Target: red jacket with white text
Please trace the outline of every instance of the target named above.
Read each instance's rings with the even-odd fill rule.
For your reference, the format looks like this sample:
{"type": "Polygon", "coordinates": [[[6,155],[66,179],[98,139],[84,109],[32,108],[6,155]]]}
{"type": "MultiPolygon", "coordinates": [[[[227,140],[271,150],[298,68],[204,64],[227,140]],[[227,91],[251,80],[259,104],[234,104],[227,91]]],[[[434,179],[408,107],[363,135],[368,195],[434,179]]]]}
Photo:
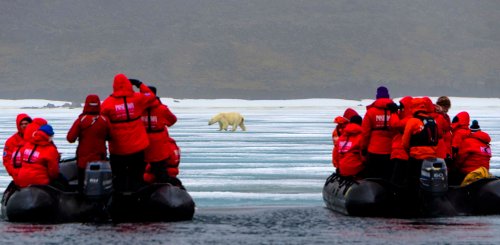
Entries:
{"type": "MultiPolygon", "coordinates": [[[[386,109],[388,103],[393,103],[393,100],[386,98],[381,98],[376,100],[371,105],[367,106],[367,111],[363,119],[362,124],[363,131],[362,148],[364,150],[366,149],[369,153],[378,154],[391,154],[392,141],[394,132],[390,130],[390,123],[389,123],[392,113],[386,109]]],[[[393,114],[395,116],[397,114],[393,114]]]]}
{"type": "Polygon", "coordinates": [[[21,149],[22,155],[22,166],[19,171],[17,178],[15,182],[19,187],[26,187],[30,185],[44,185],[49,184],[50,181],[58,178],[59,172],[59,159],[60,157],[56,147],[52,142],[50,137],[42,131],[39,130],[34,133],[30,142],[26,143],[24,147],[21,149]]]}
{"type": "Polygon", "coordinates": [[[151,106],[157,98],[145,84],[140,84],[140,93],[134,91],[128,78],[124,74],[119,74],[115,76],[113,87],[113,93],[102,103],[101,110],[101,114],[107,117],[111,123],[111,136],[109,142],[109,148],[110,154],[123,155],[127,155],[139,152],[145,149],[150,144],[144,127],[141,118],[146,108],[151,106]]]}

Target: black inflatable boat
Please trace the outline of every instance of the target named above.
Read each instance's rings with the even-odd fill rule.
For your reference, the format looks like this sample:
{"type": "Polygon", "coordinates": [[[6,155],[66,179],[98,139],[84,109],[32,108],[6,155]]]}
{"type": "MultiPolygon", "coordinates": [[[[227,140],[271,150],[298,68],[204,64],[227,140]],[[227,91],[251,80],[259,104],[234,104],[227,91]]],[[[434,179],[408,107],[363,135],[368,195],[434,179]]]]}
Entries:
{"type": "Polygon", "coordinates": [[[500,214],[500,178],[489,178],[481,179],[463,187],[457,186],[448,186],[446,166],[442,159],[429,159],[423,162],[421,174],[417,190],[413,191],[406,189],[402,189],[382,179],[370,178],[358,180],[341,176],[334,173],[328,177],[323,189],[323,198],[327,208],[346,215],[359,216],[400,217],[431,217],[465,215],[500,214]]]}
{"type": "Polygon", "coordinates": [[[77,191],[76,180],[76,163],[72,161],[61,161],[60,166],[61,173],[69,180],[69,185],[62,188],[49,185],[42,186],[35,185],[19,189],[12,182],[5,190],[1,203],[1,212],[2,218],[10,222],[56,223],[69,222],[91,222],[95,221],[104,222],[146,222],[191,220],[195,210],[195,203],[187,191],[181,186],[175,186],[169,183],[163,183],[148,185],[134,192],[114,192],[112,186],[112,180],[109,162],[103,161],[90,163],[86,170],[84,187],[82,191],[77,191]]]}

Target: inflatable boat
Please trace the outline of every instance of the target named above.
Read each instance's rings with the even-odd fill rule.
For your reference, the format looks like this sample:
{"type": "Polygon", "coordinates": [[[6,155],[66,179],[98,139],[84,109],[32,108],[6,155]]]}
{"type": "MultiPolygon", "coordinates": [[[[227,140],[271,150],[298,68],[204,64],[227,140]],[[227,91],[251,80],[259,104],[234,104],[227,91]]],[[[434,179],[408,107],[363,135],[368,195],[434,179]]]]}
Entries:
{"type": "Polygon", "coordinates": [[[12,183],[7,187],[2,198],[1,217],[10,222],[52,223],[75,222],[143,222],[191,220],[194,214],[195,204],[188,192],[181,186],[175,186],[169,183],[162,183],[147,185],[134,192],[113,192],[110,163],[106,161],[93,162],[88,165],[85,174],[85,183],[82,191],[77,191],[76,164],[75,160],[66,160],[60,162],[60,170],[63,176],[68,180],[69,184],[64,186],[44,185],[34,185],[19,189],[12,183]]]}
{"type": "Polygon", "coordinates": [[[357,216],[402,217],[432,217],[466,215],[500,214],[500,178],[487,178],[478,180],[466,186],[448,186],[446,165],[442,159],[428,159],[423,162],[418,186],[414,188],[402,188],[394,185],[382,179],[370,178],[358,180],[333,174],[327,178],[322,194],[327,208],[346,215],[357,216]]]}

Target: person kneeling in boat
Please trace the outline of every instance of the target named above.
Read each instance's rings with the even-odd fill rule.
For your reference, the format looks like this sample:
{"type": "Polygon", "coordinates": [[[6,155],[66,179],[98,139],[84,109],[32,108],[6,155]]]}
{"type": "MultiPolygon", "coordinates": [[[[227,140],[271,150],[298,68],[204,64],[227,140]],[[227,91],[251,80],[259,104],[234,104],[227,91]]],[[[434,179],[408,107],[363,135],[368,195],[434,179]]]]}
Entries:
{"type": "Polygon", "coordinates": [[[150,183],[164,183],[171,182],[172,184],[182,186],[181,182],[176,177],[178,173],[179,157],[179,150],[174,140],[169,136],[168,127],[172,126],[177,122],[177,118],[170,110],[167,106],[163,104],[157,95],[157,87],[149,86],[150,89],[156,97],[156,100],[154,104],[146,109],[142,116],[142,121],[147,133],[150,144],[145,150],[144,154],[147,165],[144,175],[145,182],[150,183]]]}
{"type": "Polygon", "coordinates": [[[52,126],[48,124],[42,126],[34,132],[29,142],[27,142],[21,150],[22,164],[15,183],[21,188],[30,186],[31,185],[44,185],[53,184],[58,185],[61,180],[59,172],[59,162],[60,156],[58,152],[57,147],[53,144],[52,139],[54,132],[52,126]]]}
{"type": "Polygon", "coordinates": [[[341,135],[336,143],[334,157],[339,164],[337,171],[342,176],[351,176],[355,178],[361,177],[360,172],[364,169],[363,160],[361,153],[362,127],[361,128],[362,119],[360,116],[356,115],[352,116],[350,121],[345,128],[342,135],[341,135]]]}
{"type": "Polygon", "coordinates": [[[491,174],[489,173],[490,161],[492,155],[490,145],[491,139],[488,133],[481,130],[478,121],[473,120],[470,128],[471,132],[461,143],[458,149],[457,158],[455,164],[461,174],[462,186],[481,178],[491,177],[491,174]]]}
{"type": "Polygon", "coordinates": [[[107,154],[106,140],[109,138],[110,130],[110,125],[109,120],[100,114],[100,100],[98,96],[99,95],[91,94],[86,97],[83,111],[74,122],[67,134],[67,140],[69,143],[73,143],[78,139],[78,144],[76,152],[78,175],[78,189],[82,191],[85,174],[85,170],[89,162],[104,160],[106,160],[107,154]]]}
{"type": "Polygon", "coordinates": [[[433,103],[427,98],[414,98],[412,101],[412,111],[413,117],[408,120],[403,134],[402,141],[403,147],[409,154],[409,169],[408,183],[410,188],[417,188],[422,164],[425,159],[437,157],[437,148],[439,137],[439,133],[438,128],[434,120],[430,115],[429,107],[429,100],[431,105],[433,103]]]}

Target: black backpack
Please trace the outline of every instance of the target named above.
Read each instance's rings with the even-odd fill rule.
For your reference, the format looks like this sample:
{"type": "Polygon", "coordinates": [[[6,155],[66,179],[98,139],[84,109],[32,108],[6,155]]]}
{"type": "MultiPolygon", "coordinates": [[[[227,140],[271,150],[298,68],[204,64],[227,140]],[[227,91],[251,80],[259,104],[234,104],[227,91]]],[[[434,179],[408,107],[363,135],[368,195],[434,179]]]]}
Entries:
{"type": "Polygon", "coordinates": [[[419,116],[421,115],[415,116],[415,117],[421,120],[424,126],[424,128],[418,133],[412,136],[410,140],[410,146],[437,146],[438,142],[438,128],[434,118],[426,116],[419,116]]]}

